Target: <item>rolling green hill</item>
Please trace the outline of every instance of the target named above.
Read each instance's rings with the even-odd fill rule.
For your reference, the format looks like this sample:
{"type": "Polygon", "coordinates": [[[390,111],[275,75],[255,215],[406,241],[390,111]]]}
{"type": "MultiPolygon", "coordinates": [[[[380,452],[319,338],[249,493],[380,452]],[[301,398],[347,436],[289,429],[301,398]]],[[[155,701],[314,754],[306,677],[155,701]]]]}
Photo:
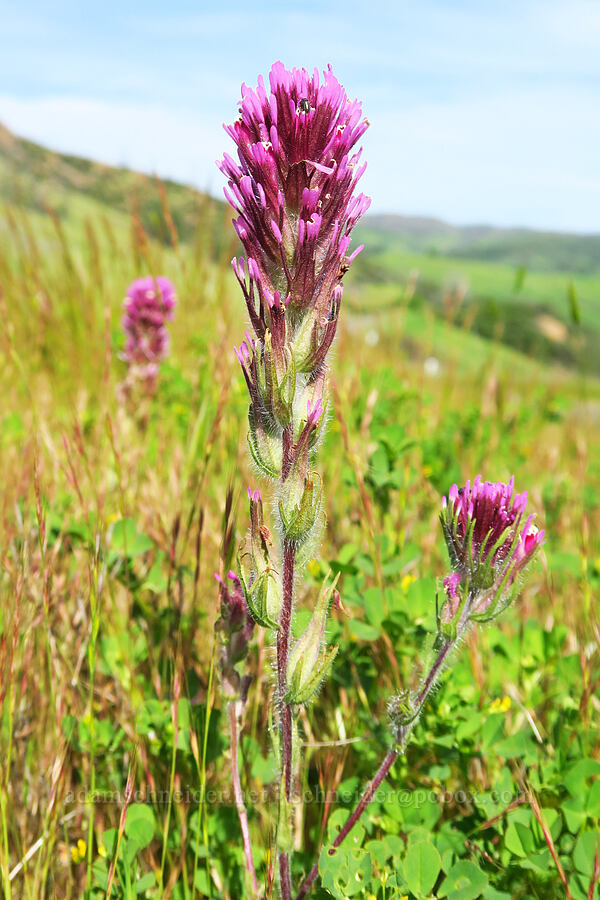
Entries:
{"type": "Polygon", "coordinates": [[[399,217],[369,217],[359,229],[359,240],[365,243],[365,252],[358,257],[351,272],[355,300],[364,308],[381,309],[405,304],[409,295],[412,306],[429,308],[438,316],[489,339],[495,338],[530,356],[578,367],[589,373],[600,374],[600,258],[599,237],[483,228],[457,228],[430,220],[406,219],[399,217]],[[566,268],[571,257],[572,268],[566,268]]]}
{"type": "Polygon", "coordinates": [[[79,224],[94,214],[108,216],[112,225],[128,227],[132,214],[136,214],[149,234],[168,242],[172,239],[164,220],[167,206],[180,241],[192,241],[200,225],[205,230],[209,227],[213,241],[219,246],[229,242],[228,221],[225,204],[193,188],[168,180],[161,181],[125,168],[116,168],[75,156],[57,153],[30,141],[15,136],[0,124],[0,202],[23,207],[33,212],[44,213],[52,209],[66,225],[79,224]]]}
{"type": "Polygon", "coordinates": [[[374,215],[369,217],[367,229],[380,248],[390,243],[401,243],[408,252],[422,253],[431,256],[450,256],[456,258],[508,264],[514,266],[523,266],[540,271],[559,272],[581,275],[593,274],[600,272],[600,234],[574,234],[514,228],[507,229],[484,225],[464,226],[455,226],[436,219],[393,215],[374,215]]]}

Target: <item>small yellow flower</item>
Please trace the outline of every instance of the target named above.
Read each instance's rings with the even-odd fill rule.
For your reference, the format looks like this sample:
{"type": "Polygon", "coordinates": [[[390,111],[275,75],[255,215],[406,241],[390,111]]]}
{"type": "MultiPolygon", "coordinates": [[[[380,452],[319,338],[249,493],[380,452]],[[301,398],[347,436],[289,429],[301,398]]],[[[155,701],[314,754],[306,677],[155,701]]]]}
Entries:
{"type": "Polygon", "coordinates": [[[407,574],[403,576],[400,583],[402,591],[406,594],[411,584],[416,581],[416,577],[411,574],[407,574]]]}
{"type": "Polygon", "coordinates": [[[74,864],[77,864],[81,862],[86,858],[87,846],[84,840],[79,839],[76,844],[70,848],[71,859],[74,864]]]}
{"type": "Polygon", "coordinates": [[[309,572],[313,577],[317,577],[320,572],[320,566],[316,559],[311,559],[308,564],[307,568],[309,572]]]}
{"type": "Polygon", "coordinates": [[[429,464],[425,464],[423,467],[422,472],[423,472],[423,476],[427,478],[431,475],[433,471],[433,467],[429,464]]]}
{"type": "Polygon", "coordinates": [[[505,696],[501,698],[497,698],[491,703],[489,708],[491,712],[498,712],[502,713],[507,712],[510,708],[512,704],[511,698],[505,695],[505,696]]]}

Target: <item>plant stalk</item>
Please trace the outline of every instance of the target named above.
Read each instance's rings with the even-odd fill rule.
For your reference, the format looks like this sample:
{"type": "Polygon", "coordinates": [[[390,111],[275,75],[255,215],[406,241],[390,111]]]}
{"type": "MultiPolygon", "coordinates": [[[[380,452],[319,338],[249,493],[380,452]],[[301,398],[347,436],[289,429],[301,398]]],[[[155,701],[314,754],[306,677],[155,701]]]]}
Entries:
{"type": "MultiPolygon", "coordinates": [[[[401,753],[404,753],[409,737],[419,718],[427,698],[440,677],[449,654],[457,642],[458,638],[452,638],[444,641],[415,700],[414,716],[409,722],[399,728],[396,744],[390,748],[371,782],[367,785],[357,806],[351,814],[333,842],[329,852],[330,856],[339,847],[359,820],[365,810],[372,800],[378,788],[387,776],[393,764],[401,753]]],[[[318,874],[318,860],[297,893],[295,900],[303,900],[308,894],[318,874]]]]}
{"type": "Polygon", "coordinates": [[[232,771],[232,778],[235,801],[241,828],[246,862],[252,883],[253,895],[256,896],[258,892],[258,885],[253,860],[250,834],[246,808],[244,803],[239,774],[238,761],[238,747],[239,743],[238,718],[235,701],[231,701],[229,705],[230,736],[232,771]]]}
{"type": "MultiPolygon", "coordinates": [[[[291,705],[283,701],[288,692],[287,671],[293,599],[293,591],[295,560],[295,545],[289,541],[284,541],[283,550],[283,598],[277,642],[278,697],[280,708],[280,721],[281,775],[280,784],[285,793],[286,802],[290,801],[292,784],[292,712],[291,705]]],[[[278,855],[282,898],[286,900],[291,900],[292,896],[289,855],[288,851],[280,851],[278,855]]]]}
{"type": "MultiPolygon", "coordinates": [[[[292,708],[284,699],[288,692],[287,675],[293,596],[295,561],[295,546],[284,538],[283,545],[282,605],[277,638],[277,677],[280,714],[280,743],[281,765],[280,790],[285,791],[286,809],[290,798],[292,782],[292,708]]],[[[286,849],[278,853],[280,881],[282,900],[292,900],[292,892],[289,854],[286,849]]],[[[289,474],[293,439],[293,428],[289,426],[283,430],[282,441],[282,469],[281,482],[285,481],[289,474]]],[[[289,823],[278,822],[278,827],[289,827],[289,823]]]]}

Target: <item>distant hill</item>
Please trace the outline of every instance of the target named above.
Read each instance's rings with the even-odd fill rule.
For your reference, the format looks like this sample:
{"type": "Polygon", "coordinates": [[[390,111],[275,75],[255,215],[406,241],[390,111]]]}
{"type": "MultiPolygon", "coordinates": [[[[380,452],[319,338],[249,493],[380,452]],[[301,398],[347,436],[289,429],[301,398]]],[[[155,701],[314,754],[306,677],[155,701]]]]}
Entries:
{"type": "Polygon", "coordinates": [[[376,242],[373,251],[389,246],[390,242],[399,240],[406,250],[425,254],[511,264],[541,271],[560,271],[587,275],[600,269],[600,234],[574,234],[516,228],[507,229],[484,225],[457,226],[432,218],[391,215],[373,215],[364,220],[363,233],[376,242]]]}
{"type": "Polygon", "coordinates": [[[224,218],[226,214],[225,204],[191,187],[168,180],[157,181],[153,177],[124,168],[109,166],[76,156],[55,152],[29,140],[17,137],[0,124],[0,202],[15,203],[33,210],[42,211],[50,207],[64,218],[68,218],[74,207],[78,210],[82,201],[92,201],[91,209],[138,215],[145,228],[158,237],[169,240],[168,229],[165,222],[163,192],[180,240],[192,240],[200,222],[205,229],[208,222],[213,232],[213,238],[219,242],[225,240],[224,218]]]}

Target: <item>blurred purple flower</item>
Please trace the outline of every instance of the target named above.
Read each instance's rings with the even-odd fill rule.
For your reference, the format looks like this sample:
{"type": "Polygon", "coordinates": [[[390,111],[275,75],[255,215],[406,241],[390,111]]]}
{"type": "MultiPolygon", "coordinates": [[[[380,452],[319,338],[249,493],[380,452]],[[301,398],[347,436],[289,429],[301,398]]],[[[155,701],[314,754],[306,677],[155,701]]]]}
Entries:
{"type": "Polygon", "coordinates": [[[136,280],[128,287],[124,305],[124,313],[122,324],[126,337],[126,344],[123,357],[130,365],[140,369],[146,377],[156,376],[159,362],[168,355],[170,344],[169,336],[165,323],[173,318],[173,313],[176,302],[175,288],[169,278],[147,276],[136,280]]]}

